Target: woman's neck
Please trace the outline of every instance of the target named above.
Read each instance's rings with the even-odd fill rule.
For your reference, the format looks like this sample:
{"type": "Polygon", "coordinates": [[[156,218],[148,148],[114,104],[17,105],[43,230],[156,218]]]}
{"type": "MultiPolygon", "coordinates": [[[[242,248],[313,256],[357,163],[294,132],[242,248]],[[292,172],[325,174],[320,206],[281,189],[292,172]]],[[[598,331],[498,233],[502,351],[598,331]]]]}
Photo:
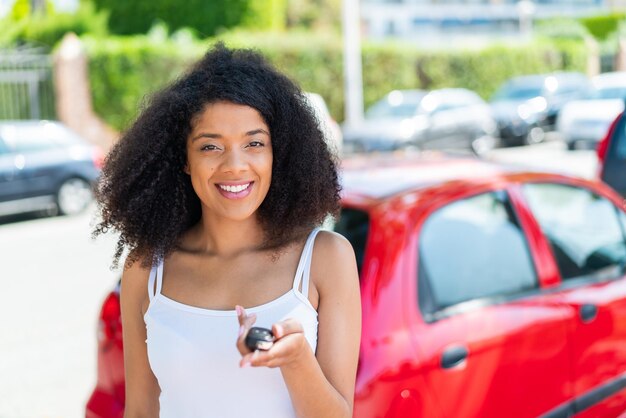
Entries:
{"type": "Polygon", "coordinates": [[[265,236],[262,227],[255,216],[245,220],[215,219],[209,216],[203,216],[199,223],[193,227],[183,238],[180,248],[187,251],[203,253],[226,258],[234,257],[243,253],[258,250],[262,248],[265,236]]]}

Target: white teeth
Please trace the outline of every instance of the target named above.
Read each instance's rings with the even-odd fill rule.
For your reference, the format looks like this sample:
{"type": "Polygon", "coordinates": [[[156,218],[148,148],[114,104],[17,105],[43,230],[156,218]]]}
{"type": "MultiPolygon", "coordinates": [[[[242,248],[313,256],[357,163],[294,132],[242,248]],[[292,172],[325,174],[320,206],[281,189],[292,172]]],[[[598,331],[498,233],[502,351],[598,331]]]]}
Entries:
{"type": "Polygon", "coordinates": [[[238,193],[242,191],[247,189],[249,187],[250,183],[234,186],[223,185],[219,185],[219,187],[223,190],[234,193],[238,193]]]}

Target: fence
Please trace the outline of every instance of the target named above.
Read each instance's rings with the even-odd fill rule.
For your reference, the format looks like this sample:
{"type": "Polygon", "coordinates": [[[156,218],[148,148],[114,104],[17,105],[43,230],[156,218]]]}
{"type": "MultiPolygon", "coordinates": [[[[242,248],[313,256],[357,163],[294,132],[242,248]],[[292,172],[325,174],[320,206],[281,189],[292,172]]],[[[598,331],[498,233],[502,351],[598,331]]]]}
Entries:
{"type": "Polygon", "coordinates": [[[19,48],[8,50],[0,50],[0,119],[56,119],[53,78],[52,73],[52,57],[35,48],[19,48]]]}

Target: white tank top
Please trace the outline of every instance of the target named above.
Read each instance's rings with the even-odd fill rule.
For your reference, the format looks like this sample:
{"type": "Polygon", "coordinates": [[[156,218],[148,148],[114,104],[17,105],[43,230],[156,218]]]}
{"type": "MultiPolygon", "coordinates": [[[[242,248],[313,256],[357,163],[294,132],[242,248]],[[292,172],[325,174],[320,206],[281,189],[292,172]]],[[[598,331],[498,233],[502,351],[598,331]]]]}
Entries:
{"type": "MultiPolygon", "coordinates": [[[[296,416],[285,384],[279,368],[253,367],[239,368],[241,356],[236,347],[236,343],[239,327],[236,311],[213,310],[196,307],[180,303],[161,294],[163,265],[162,261],[152,268],[149,279],[149,307],[144,316],[147,332],[147,348],[149,363],[161,389],[160,400],[160,418],[194,418],[198,417],[233,418],[267,417],[284,418],[296,416]]],[[[246,312],[257,314],[256,326],[270,328],[274,323],[292,317],[302,323],[305,336],[312,349],[316,351],[318,320],[317,312],[308,300],[309,276],[314,240],[320,229],[314,229],[308,237],[299,262],[291,290],[274,300],[256,307],[246,307],[246,312]]]]}

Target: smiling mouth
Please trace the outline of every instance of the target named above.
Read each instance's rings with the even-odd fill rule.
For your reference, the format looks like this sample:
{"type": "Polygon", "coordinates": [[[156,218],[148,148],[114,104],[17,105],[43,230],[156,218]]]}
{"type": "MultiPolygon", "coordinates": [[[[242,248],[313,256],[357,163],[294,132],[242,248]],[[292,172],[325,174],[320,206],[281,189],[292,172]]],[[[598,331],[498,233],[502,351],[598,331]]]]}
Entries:
{"type": "Polygon", "coordinates": [[[241,199],[247,197],[250,193],[254,183],[252,180],[251,182],[236,184],[215,184],[217,189],[222,196],[228,199],[241,199]]]}
{"type": "Polygon", "coordinates": [[[222,190],[233,193],[239,193],[243,191],[248,189],[248,187],[253,183],[251,182],[247,183],[238,185],[227,185],[217,184],[218,187],[222,190]]]}

